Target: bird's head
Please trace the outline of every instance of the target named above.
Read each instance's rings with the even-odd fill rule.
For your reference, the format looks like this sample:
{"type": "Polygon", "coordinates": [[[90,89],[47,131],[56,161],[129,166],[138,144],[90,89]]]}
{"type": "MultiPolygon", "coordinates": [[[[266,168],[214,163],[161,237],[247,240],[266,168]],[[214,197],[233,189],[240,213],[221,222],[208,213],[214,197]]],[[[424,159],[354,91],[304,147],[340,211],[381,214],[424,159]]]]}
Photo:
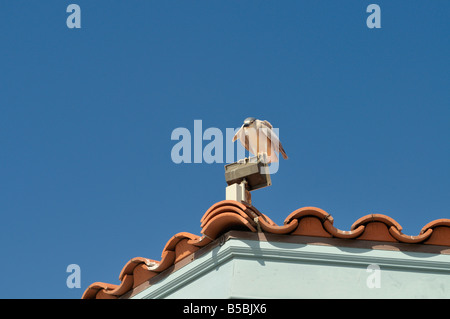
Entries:
{"type": "Polygon", "coordinates": [[[244,125],[242,126],[246,127],[250,126],[256,119],[252,117],[249,117],[244,120],[244,125]]]}

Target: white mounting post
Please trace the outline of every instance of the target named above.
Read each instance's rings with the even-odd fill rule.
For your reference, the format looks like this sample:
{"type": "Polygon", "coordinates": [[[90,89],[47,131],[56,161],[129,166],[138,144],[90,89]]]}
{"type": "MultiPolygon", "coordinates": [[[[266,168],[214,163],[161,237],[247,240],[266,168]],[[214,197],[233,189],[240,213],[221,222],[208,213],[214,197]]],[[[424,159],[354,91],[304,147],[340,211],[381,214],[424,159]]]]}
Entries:
{"type": "Polygon", "coordinates": [[[235,183],[231,185],[226,187],[226,199],[229,200],[234,200],[240,202],[244,202],[251,203],[251,198],[249,198],[250,193],[247,191],[246,186],[247,182],[245,179],[240,183],[235,183]]]}

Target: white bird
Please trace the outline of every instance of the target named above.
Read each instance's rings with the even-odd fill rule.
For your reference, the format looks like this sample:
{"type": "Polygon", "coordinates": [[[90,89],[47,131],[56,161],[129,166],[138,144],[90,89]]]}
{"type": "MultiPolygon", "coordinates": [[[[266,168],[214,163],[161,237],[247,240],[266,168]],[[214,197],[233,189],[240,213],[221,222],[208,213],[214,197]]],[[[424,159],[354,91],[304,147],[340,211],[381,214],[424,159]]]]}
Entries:
{"type": "Polygon", "coordinates": [[[263,153],[267,153],[267,163],[276,162],[278,161],[277,153],[281,153],[284,159],[288,159],[288,157],[282,146],[282,145],[274,131],[272,125],[266,120],[262,121],[251,117],[244,119],[244,123],[233,138],[233,142],[239,138],[242,145],[251,153],[256,156],[263,153]]]}

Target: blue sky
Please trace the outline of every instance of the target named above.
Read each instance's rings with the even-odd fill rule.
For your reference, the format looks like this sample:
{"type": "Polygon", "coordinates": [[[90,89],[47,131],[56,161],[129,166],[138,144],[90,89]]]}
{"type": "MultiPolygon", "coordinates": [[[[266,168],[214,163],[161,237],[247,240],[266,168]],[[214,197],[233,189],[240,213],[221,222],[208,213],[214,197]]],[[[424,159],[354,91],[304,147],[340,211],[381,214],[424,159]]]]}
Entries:
{"type": "Polygon", "coordinates": [[[280,225],[290,212],[303,206],[316,206],[333,215],[336,227],[346,231],[360,217],[370,213],[388,214],[402,225],[405,234],[416,235],[425,224],[435,219],[450,217],[450,121],[449,2],[444,0],[424,1],[358,1],[176,0],[166,1],[46,0],[42,1],[1,1],[0,6],[0,191],[1,298],[79,298],[90,283],[97,281],[119,284],[118,275],[127,260],[139,256],[158,260],[168,238],[181,231],[200,234],[200,219],[207,209],[225,196],[224,164],[173,164],[170,154],[176,142],[170,139],[173,129],[184,126],[193,132],[194,119],[202,120],[203,127],[236,128],[249,116],[268,120],[276,127],[290,160],[281,162],[277,173],[272,176],[273,186],[252,192],[253,204],[280,225]],[[73,2],[81,7],[81,29],[68,29],[66,7],[73,2]],[[381,7],[381,29],[368,29],[366,7],[373,2],[381,7]],[[81,288],[68,289],[66,283],[68,264],[78,264],[81,269],[81,288]]]}

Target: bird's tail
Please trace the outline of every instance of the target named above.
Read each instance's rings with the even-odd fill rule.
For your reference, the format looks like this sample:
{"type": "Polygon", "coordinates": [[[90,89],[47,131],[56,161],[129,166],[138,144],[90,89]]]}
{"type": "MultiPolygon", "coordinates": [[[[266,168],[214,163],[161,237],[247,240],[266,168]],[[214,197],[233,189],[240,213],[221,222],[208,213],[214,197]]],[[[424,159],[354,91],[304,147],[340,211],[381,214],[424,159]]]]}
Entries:
{"type": "Polygon", "coordinates": [[[288,157],[284,149],[281,144],[280,142],[279,144],[279,148],[280,152],[285,160],[289,159],[288,158],[288,157]]]}

